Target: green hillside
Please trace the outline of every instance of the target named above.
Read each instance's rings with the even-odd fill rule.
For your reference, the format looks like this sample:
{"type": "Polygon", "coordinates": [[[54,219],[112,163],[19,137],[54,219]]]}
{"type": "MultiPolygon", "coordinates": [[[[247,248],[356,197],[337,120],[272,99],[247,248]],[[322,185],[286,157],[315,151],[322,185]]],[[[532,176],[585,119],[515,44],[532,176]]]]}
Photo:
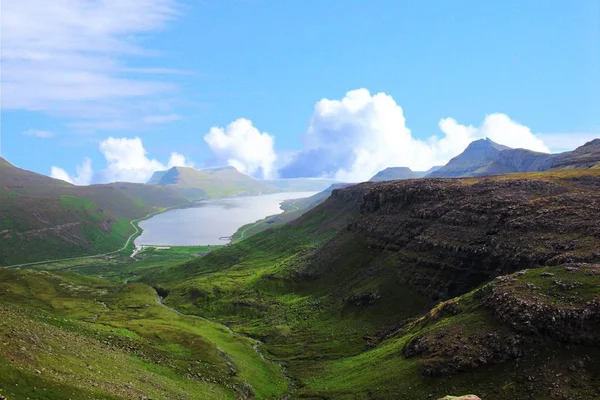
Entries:
{"type": "Polygon", "coordinates": [[[96,259],[35,266],[36,272],[0,270],[0,309],[11,327],[0,350],[5,385],[0,392],[11,397],[33,396],[32,388],[46,388],[57,399],[81,396],[108,398],[161,398],[170,390],[178,398],[209,398],[213,392],[222,398],[356,399],[424,399],[473,393],[486,400],[526,398],[595,399],[600,391],[600,255],[600,212],[600,171],[591,169],[505,175],[489,178],[411,180],[362,184],[333,190],[329,199],[294,221],[202,255],[190,255],[203,250],[150,252],[138,262],[96,259]],[[209,320],[181,316],[157,304],[151,285],[162,295],[165,304],[187,315],[196,315],[209,320]],[[75,343],[73,352],[53,350],[61,339],[75,343]],[[113,283],[89,275],[109,276],[113,283]],[[217,322],[231,328],[237,335],[232,335],[217,322]]]}
{"type": "MultiPolygon", "coordinates": [[[[600,197],[600,175],[595,171],[500,176],[492,179],[413,181],[360,185],[336,191],[328,201],[290,224],[267,231],[193,261],[148,273],[142,280],[163,286],[168,304],[184,312],[214,318],[264,342],[264,349],[271,358],[285,361],[288,373],[294,378],[297,398],[421,399],[449,394],[476,393],[487,399],[511,399],[545,394],[557,373],[568,377],[554,388],[567,398],[594,398],[600,358],[592,343],[598,343],[598,309],[586,302],[600,300],[600,271],[593,265],[546,267],[542,265],[569,262],[597,262],[599,216],[588,209],[600,197]],[[550,296],[562,299],[556,315],[581,307],[591,318],[580,323],[581,332],[588,332],[593,342],[577,340],[565,347],[565,334],[541,321],[518,321],[519,312],[503,312],[502,300],[486,297],[476,289],[498,276],[526,268],[533,269],[525,275],[516,275],[501,282],[527,278],[517,289],[515,304],[536,304],[550,296]],[[514,376],[518,359],[519,375],[532,376],[532,382],[514,376]],[[414,344],[421,336],[428,347],[421,349],[414,344]],[[531,332],[523,327],[541,325],[531,332]],[[402,226],[406,236],[395,232],[402,226]],[[569,370],[574,364],[586,367],[569,370]]],[[[574,320],[559,325],[580,324],[574,320]]]]}
{"type": "Polygon", "coordinates": [[[77,186],[15,167],[3,160],[0,164],[0,265],[5,265],[110,252],[119,249],[134,231],[130,221],[164,208],[188,204],[188,200],[175,191],[167,188],[146,186],[142,184],[120,183],[103,185],[77,186]]]}
{"type": "Polygon", "coordinates": [[[0,395],[10,399],[78,399],[121,398],[218,399],[279,398],[286,392],[288,384],[278,365],[264,360],[254,348],[255,341],[232,333],[225,327],[201,318],[183,316],[159,304],[157,294],[148,286],[137,284],[123,286],[111,284],[100,279],[70,275],[0,269],[0,315],[3,327],[0,333],[0,395]]]}

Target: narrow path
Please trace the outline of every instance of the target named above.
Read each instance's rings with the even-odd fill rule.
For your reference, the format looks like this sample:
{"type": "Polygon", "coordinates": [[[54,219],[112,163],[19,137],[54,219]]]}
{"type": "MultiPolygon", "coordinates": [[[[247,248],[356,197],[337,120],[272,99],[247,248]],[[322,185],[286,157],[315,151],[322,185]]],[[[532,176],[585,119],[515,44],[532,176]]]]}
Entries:
{"type": "MultiPolygon", "coordinates": [[[[56,262],[69,261],[94,258],[106,256],[118,253],[125,250],[129,245],[132,239],[135,236],[139,234],[141,230],[136,224],[141,221],[149,218],[153,216],[167,211],[172,209],[181,207],[181,205],[172,207],[164,208],[154,212],[150,213],[143,217],[138,218],[130,221],[131,226],[135,229],[135,232],[130,235],[127,239],[126,244],[117,250],[105,253],[95,254],[97,255],[81,256],[61,259],[47,260],[35,262],[18,264],[6,266],[3,266],[3,268],[16,268],[26,266],[54,263],[56,262]]],[[[131,258],[136,254],[135,248],[131,258]]]]}
{"type": "Polygon", "coordinates": [[[240,234],[240,236],[238,240],[243,240],[247,231],[257,226],[266,222],[265,218],[244,229],[240,234]]]}
{"type": "Polygon", "coordinates": [[[181,316],[194,318],[211,323],[215,324],[222,327],[234,336],[240,337],[253,342],[253,350],[259,355],[261,359],[269,363],[278,365],[280,369],[283,378],[289,384],[285,394],[279,400],[289,400],[291,392],[295,387],[294,383],[291,378],[287,374],[285,368],[281,362],[271,360],[265,356],[265,354],[261,351],[259,346],[263,344],[261,341],[234,331],[228,326],[219,322],[196,315],[190,314],[185,314],[172,307],[168,306],[163,303],[163,298],[153,289],[155,291],[157,303],[171,311],[181,316]]]}

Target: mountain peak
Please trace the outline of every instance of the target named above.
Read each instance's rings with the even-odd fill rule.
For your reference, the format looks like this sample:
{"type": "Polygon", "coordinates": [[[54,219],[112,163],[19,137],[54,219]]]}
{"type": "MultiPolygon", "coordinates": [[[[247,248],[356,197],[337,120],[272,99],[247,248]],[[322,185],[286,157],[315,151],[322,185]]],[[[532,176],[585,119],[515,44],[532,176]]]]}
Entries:
{"type": "Polygon", "coordinates": [[[416,178],[419,176],[408,167],[389,167],[375,174],[369,181],[374,182],[395,180],[399,180],[416,178]]]}
{"type": "Polygon", "coordinates": [[[482,139],[476,140],[470,143],[467,147],[465,151],[476,149],[494,149],[498,151],[502,151],[504,150],[511,149],[510,147],[499,144],[486,137],[482,139]]]}

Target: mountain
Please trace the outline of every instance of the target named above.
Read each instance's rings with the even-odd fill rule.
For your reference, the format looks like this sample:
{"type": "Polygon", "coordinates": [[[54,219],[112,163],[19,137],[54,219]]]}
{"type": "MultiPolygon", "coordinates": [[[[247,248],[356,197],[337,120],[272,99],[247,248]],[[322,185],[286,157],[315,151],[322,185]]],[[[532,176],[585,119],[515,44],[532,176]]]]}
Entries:
{"type": "Polygon", "coordinates": [[[296,385],[291,398],[351,398],[409,399],[438,398],[450,393],[476,393],[485,399],[544,398],[548,392],[567,393],[564,398],[597,398],[597,377],[600,360],[600,306],[600,257],[600,170],[589,169],[455,179],[423,179],[361,184],[334,190],[328,200],[288,224],[258,234],[197,259],[149,272],[141,280],[163,287],[166,304],[183,312],[227,323],[233,329],[260,339],[267,358],[281,361],[296,385]]]}
{"type": "Polygon", "coordinates": [[[182,194],[190,198],[195,199],[226,197],[245,195],[254,195],[268,193],[272,193],[280,191],[276,186],[263,181],[257,180],[240,172],[235,167],[226,167],[198,170],[186,167],[174,167],[166,171],[156,171],[148,183],[150,185],[163,186],[178,190],[182,194]]]}
{"type": "Polygon", "coordinates": [[[587,143],[571,152],[562,153],[553,158],[550,168],[559,170],[566,169],[596,169],[600,168],[600,137],[587,143]]]}
{"type": "Polygon", "coordinates": [[[49,258],[54,259],[113,251],[122,246],[134,229],[130,221],[144,216],[160,209],[190,203],[187,199],[171,189],[130,183],[118,183],[102,185],[77,186],[39,174],[18,168],[3,159],[0,162],[0,265],[37,261],[49,258]]]}
{"type": "Polygon", "coordinates": [[[455,179],[421,179],[361,184],[335,189],[325,201],[295,220],[198,257],[168,259],[169,249],[150,253],[138,263],[102,259],[33,266],[32,270],[0,268],[0,314],[5,327],[0,347],[1,394],[8,398],[131,398],[346,399],[417,400],[472,393],[486,400],[539,399],[597,399],[600,356],[600,169],[586,169],[455,179]]]}
{"type": "Polygon", "coordinates": [[[442,178],[496,175],[510,173],[544,171],[552,169],[576,169],[597,168],[600,163],[600,138],[586,144],[573,151],[556,154],[547,154],[524,149],[513,149],[496,143],[489,139],[481,139],[471,143],[464,152],[450,160],[445,166],[427,175],[428,179],[436,177],[442,178]]]}
{"type": "Polygon", "coordinates": [[[442,167],[434,167],[427,171],[413,171],[407,167],[391,167],[383,170],[379,172],[375,175],[368,181],[372,182],[376,182],[396,180],[411,179],[421,178],[430,173],[442,167]]]}

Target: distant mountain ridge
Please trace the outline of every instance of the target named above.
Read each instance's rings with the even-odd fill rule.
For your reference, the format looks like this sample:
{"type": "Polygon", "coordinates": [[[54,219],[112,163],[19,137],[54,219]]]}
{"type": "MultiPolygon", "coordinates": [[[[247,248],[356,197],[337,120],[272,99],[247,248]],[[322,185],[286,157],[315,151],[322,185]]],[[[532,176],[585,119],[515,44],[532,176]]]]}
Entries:
{"type": "Polygon", "coordinates": [[[583,145],[573,151],[555,154],[540,153],[525,149],[513,149],[496,143],[489,139],[482,139],[473,142],[460,154],[452,159],[443,167],[427,175],[428,178],[439,178],[472,177],[512,173],[535,172],[556,169],[577,169],[598,168],[600,164],[600,139],[596,139],[583,145]]]}
{"type": "Polygon", "coordinates": [[[195,199],[239,196],[242,195],[255,195],[280,191],[276,186],[253,178],[240,172],[232,166],[223,167],[198,170],[187,167],[173,167],[166,171],[156,171],[148,182],[149,185],[153,185],[169,187],[178,190],[188,198],[195,199]]]}
{"type": "Polygon", "coordinates": [[[600,168],[600,138],[595,139],[583,145],[572,151],[554,154],[543,153],[524,149],[515,149],[495,142],[488,138],[472,141],[463,152],[450,160],[446,165],[432,168],[427,172],[413,171],[407,167],[392,167],[384,169],[372,177],[369,181],[374,182],[423,178],[446,178],[473,177],[514,173],[536,172],[550,170],[577,169],[600,168]]]}
{"type": "Polygon", "coordinates": [[[413,171],[407,167],[390,167],[383,170],[379,172],[375,175],[368,181],[372,182],[377,182],[393,180],[397,180],[412,179],[421,178],[434,171],[442,167],[436,166],[427,171],[413,171]]]}
{"type": "Polygon", "coordinates": [[[147,183],[149,185],[156,185],[170,187],[178,190],[186,196],[192,199],[196,199],[250,195],[255,195],[280,192],[309,191],[321,191],[338,182],[330,179],[310,178],[279,179],[271,180],[259,180],[242,173],[232,166],[210,168],[198,170],[186,167],[174,167],[164,171],[156,171],[147,183]]]}
{"type": "Polygon", "coordinates": [[[600,138],[597,138],[579,147],[573,151],[559,154],[554,158],[553,157],[551,168],[560,170],[565,169],[600,169],[600,138]]]}

